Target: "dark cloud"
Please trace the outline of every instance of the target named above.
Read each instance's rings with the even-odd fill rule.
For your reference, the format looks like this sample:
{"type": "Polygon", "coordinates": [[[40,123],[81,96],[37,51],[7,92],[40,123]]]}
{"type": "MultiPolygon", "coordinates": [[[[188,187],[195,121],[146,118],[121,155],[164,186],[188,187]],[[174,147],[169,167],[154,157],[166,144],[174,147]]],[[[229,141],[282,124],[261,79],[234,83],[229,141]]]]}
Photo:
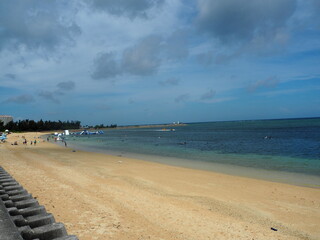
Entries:
{"type": "Polygon", "coordinates": [[[160,51],[161,37],[153,35],[143,39],[135,45],[124,50],[121,58],[118,62],[114,53],[102,53],[98,54],[93,64],[93,72],[91,75],[92,78],[97,80],[102,79],[110,79],[114,78],[119,75],[127,73],[128,74],[138,75],[141,76],[150,75],[156,72],[161,62],[160,55],[159,57],[160,51]]]}
{"type": "Polygon", "coordinates": [[[58,104],[60,101],[59,99],[66,94],[67,91],[70,91],[74,89],[75,87],[75,83],[72,81],[63,81],[65,82],[60,82],[56,85],[56,89],[52,90],[54,91],[42,90],[38,92],[38,96],[44,99],[58,104]]]}
{"type": "Polygon", "coordinates": [[[156,73],[162,62],[168,60],[180,60],[185,59],[188,55],[187,36],[186,32],[180,30],[173,33],[169,38],[165,39],[158,35],[150,35],[140,40],[134,45],[123,50],[122,54],[117,58],[116,54],[111,52],[99,53],[94,60],[93,65],[93,71],[91,75],[92,78],[97,80],[102,79],[112,79],[123,74],[128,74],[142,76],[152,75],[152,74],[156,73]]]}
{"type": "Polygon", "coordinates": [[[188,36],[189,38],[187,31],[177,30],[179,31],[175,31],[166,41],[166,43],[164,47],[167,53],[168,58],[170,59],[179,60],[187,58],[189,53],[188,50],[188,36]]]}
{"type": "Polygon", "coordinates": [[[8,1],[0,1],[0,50],[5,48],[16,49],[20,49],[21,47],[32,50],[52,50],[64,43],[69,43],[73,42],[74,35],[80,33],[80,29],[73,21],[68,18],[70,14],[66,16],[62,14],[64,9],[68,9],[68,1],[45,1],[33,0],[27,1],[12,0],[8,1]]]}
{"type": "Polygon", "coordinates": [[[122,73],[121,72],[121,71],[113,53],[99,53],[94,61],[94,70],[91,76],[94,79],[107,79],[112,78],[122,73]]]}
{"type": "Polygon", "coordinates": [[[4,103],[9,103],[26,104],[34,101],[34,99],[32,95],[24,94],[25,95],[14,96],[16,97],[11,97],[4,101],[4,103]]]}
{"type": "Polygon", "coordinates": [[[159,55],[160,51],[161,37],[156,35],[147,37],[134,46],[126,49],[123,53],[122,60],[122,70],[125,72],[136,75],[149,75],[155,73],[160,65],[161,61],[159,55]]]}
{"type": "Polygon", "coordinates": [[[177,103],[186,102],[190,97],[190,95],[188,94],[183,94],[181,95],[180,95],[175,98],[175,102],[177,103]]]}
{"type": "Polygon", "coordinates": [[[53,92],[48,91],[44,90],[43,90],[39,92],[38,95],[39,96],[44,99],[50,101],[51,101],[58,104],[59,102],[60,104],[60,102],[55,93],[53,92]]]}
{"type": "Polygon", "coordinates": [[[302,17],[300,16],[294,24],[302,29],[314,30],[318,31],[320,28],[320,13],[319,15],[320,9],[320,1],[318,0],[311,0],[309,1],[302,1],[297,3],[299,3],[298,7],[300,8],[298,9],[303,9],[304,13],[302,17]]]}
{"type": "Polygon", "coordinates": [[[204,93],[201,97],[201,100],[207,100],[211,99],[215,97],[216,93],[214,90],[210,89],[209,91],[204,93]]]}
{"type": "Polygon", "coordinates": [[[57,87],[59,91],[69,91],[74,89],[75,87],[75,83],[72,81],[64,81],[66,82],[61,82],[57,84],[57,87]]]}
{"type": "Polygon", "coordinates": [[[11,73],[6,73],[8,74],[4,74],[4,76],[5,78],[13,80],[16,79],[16,75],[11,73]]]}
{"type": "Polygon", "coordinates": [[[279,82],[278,78],[276,76],[272,76],[265,79],[256,81],[252,83],[247,89],[250,92],[254,92],[258,90],[260,88],[272,88],[276,87],[279,82]]]}
{"type": "Polygon", "coordinates": [[[105,11],[111,14],[116,15],[122,15],[126,16],[130,18],[141,17],[146,18],[148,15],[148,11],[152,8],[161,6],[165,1],[166,0],[90,0],[91,4],[95,9],[105,11]]]}
{"type": "Polygon", "coordinates": [[[199,29],[203,32],[210,34],[224,43],[248,41],[258,36],[263,38],[273,36],[275,35],[277,30],[285,25],[287,20],[291,17],[295,10],[296,6],[296,0],[267,0],[217,0],[213,1],[207,0],[198,0],[199,12],[197,23],[199,29]]]}
{"type": "Polygon", "coordinates": [[[169,78],[163,81],[159,81],[159,84],[163,86],[174,86],[178,85],[180,80],[177,78],[172,77],[174,78],[169,78]]]}

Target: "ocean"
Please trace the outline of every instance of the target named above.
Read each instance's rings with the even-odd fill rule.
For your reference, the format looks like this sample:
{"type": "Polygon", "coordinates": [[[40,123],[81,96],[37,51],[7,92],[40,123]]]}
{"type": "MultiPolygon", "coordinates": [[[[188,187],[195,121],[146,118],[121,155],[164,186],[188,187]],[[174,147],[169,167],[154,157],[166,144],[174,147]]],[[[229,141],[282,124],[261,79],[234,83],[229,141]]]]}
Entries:
{"type": "MultiPolygon", "coordinates": [[[[106,130],[104,135],[69,136],[67,141],[69,146],[74,148],[98,152],[103,152],[120,156],[135,157],[146,160],[151,159],[168,164],[204,169],[214,170],[223,165],[227,169],[250,169],[261,170],[266,176],[272,172],[277,172],[278,179],[280,175],[284,176],[294,172],[293,178],[304,176],[314,176],[317,182],[320,178],[320,118],[306,118],[301,119],[258,120],[192,123],[168,128],[167,130],[174,129],[174,131],[165,131],[158,127],[145,128],[115,129],[106,130]]],[[[320,181],[316,184],[313,180],[312,184],[320,185],[320,181]]]]}

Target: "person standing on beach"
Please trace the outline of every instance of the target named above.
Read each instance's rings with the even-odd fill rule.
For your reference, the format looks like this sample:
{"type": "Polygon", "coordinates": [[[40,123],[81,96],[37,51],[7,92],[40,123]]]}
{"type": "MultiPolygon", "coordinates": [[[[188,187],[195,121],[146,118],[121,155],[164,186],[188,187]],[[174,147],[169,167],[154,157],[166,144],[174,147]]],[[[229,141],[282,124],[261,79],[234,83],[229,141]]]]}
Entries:
{"type": "Polygon", "coordinates": [[[68,142],[64,141],[65,147],[67,147],[67,143],[68,142]]]}
{"type": "Polygon", "coordinates": [[[35,139],[34,141],[34,145],[36,145],[37,141],[35,139]]]}

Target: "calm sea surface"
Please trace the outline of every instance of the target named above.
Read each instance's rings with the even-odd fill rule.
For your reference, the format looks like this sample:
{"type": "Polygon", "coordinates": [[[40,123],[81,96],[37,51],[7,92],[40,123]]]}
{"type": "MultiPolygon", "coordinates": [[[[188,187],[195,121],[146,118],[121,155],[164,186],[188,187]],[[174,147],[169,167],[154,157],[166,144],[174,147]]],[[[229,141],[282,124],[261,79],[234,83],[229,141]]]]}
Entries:
{"type": "Polygon", "coordinates": [[[298,173],[302,173],[308,175],[320,176],[320,118],[306,119],[261,120],[247,121],[216,122],[198,123],[191,123],[184,126],[178,126],[174,127],[175,131],[161,131],[161,128],[114,129],[105,131],[105,135],[75,136],[68,137],[68,143],[74,146],[89,148],[93,151],[112,151],[124,154],[132,153],[192,160],[195,164],[199,162],[215,163],[269,170],[298,173]]]}

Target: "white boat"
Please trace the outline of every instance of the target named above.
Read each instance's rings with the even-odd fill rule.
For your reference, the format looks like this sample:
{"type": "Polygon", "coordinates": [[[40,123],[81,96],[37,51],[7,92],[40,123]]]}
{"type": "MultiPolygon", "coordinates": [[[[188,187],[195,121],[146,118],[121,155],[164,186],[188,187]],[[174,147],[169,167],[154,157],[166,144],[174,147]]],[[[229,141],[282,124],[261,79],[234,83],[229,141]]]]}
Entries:
{"type": "Polygon", "coordinates": [[[162,131],[166,132],[175,131],[175,129],[170,129],[164,128],[157,131],[162,131]]]}

